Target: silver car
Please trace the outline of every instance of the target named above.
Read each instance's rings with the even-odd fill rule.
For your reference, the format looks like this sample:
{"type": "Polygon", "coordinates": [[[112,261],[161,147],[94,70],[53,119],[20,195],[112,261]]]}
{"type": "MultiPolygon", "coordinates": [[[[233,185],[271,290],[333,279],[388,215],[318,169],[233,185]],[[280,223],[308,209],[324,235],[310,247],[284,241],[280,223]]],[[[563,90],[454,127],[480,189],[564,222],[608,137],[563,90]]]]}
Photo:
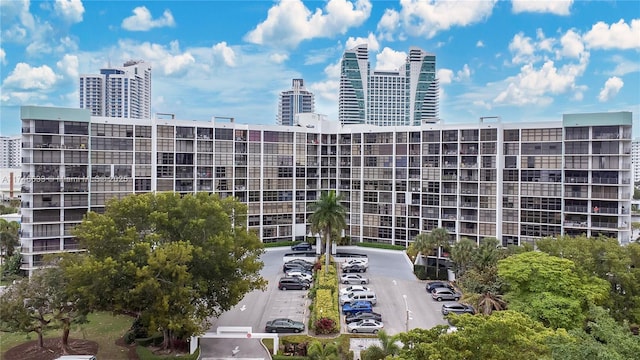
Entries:
{"type": "Polygon", "coordinates": [[[434,290],[433,288],[431,295],[433,299],[439,301],[448,300],[452,300],[457,301],[461,298],[462,294],[448,288],[435,288],[434,290]]]}
{"type": "Polygon", "coordinates": [[[371,319],[367,319],[348,324],[347,327],[348,331],[352,333],[371,333],[375,334],[382,329],[383,329],[384,325],[382,322],[371,319]]]}
{"type": "Polygon", "coordinates": [[[369,282],[368,278],[361,276],[363,275],[355,274],[347,273],[340,276],[340,282],[343,284],[362,284],[360,285],[368,284],[369,282]]]}

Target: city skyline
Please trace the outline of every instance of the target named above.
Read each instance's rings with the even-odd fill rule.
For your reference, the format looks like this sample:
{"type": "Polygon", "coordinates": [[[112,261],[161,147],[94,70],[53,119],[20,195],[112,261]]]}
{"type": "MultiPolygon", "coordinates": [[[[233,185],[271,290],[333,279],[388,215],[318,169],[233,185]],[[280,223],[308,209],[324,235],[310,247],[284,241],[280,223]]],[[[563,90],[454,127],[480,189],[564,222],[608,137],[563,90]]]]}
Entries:
{"type": "MultiPolygon", "coordinates": [[[[152,113],[174,113],[179,119],[208,120],[213,116],[230,116],[242,123],[275,124],[279,92],[289,87],[292,78],[304,78],[306,87],[316,95],[316,111],[337,122],[340,61],[344,51],[361,43],[367,43],[372,70],[394,70],[405,61],[410,47],[418,47],[437,56],[437,74],[440,86],[440,118],[446,123],[470,123],[484,116],[497,116],[506,122],[559,120],[563,113],[582,112],[632,111],[634,122],[638,124],[640,83],[640,23],[638,2],[513,1],[441,2],[334,0],[323,2],[203,1],[194,5],[172,1],[132,4],[125,2],[81,2],[76,0],[52,2],[2,2],[0,62],[3,66],[0,135],[9,136],[20,133],[19,107],[23,105],[78,107],[78,74],[97,73],[99,69],[132,60],[147,60],[153,67],[152,113]]],[[[640,134],[637,126],[633,137],[640,134]]]]}

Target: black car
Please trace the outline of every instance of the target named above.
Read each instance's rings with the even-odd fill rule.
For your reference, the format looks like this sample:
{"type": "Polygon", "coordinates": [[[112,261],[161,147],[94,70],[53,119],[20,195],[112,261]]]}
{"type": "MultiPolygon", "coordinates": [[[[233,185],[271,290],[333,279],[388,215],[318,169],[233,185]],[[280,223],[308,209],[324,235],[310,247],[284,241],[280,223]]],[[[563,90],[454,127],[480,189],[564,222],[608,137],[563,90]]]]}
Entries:
{"type": "Polygon", "coordinates": [[[293,332],[294,333],[299,333],[304,331],[305,327],[304,323],[285,318],[279,318],[266,322],[265,332],[272,333],[280,332],[287,333],[293,332]]]}
{"type": "Polygon", "coordinates": [[[343,267],[342,270],[345,273],[361,273],[366,272],[367,268],[364,266],[360,264],[351,264],[343,267]]]}
{"type": "Polygon", "coordinates": [[[286,271],[293,270],[306,271],[308,272],[312,270],[313,266],[304,265],[298,263],[288,262],[283,265],[283,272],[288,272],[286,271]]]}
{"type": "Polygon", "coordinates": [[[307,251],[312,250],[312,245],[308,243],[304,242],[300,242],[302,243],[298,243],[291,246],[291,250],[294,251],[307,251]]]}
{"type": "Polygon", "coordinates": [[[357,322],[362,320],[371,319],[378,321],[382,321],[382,315],[378,313],[374,312],[366,313],[368,312],[358,312],[358,313],[351,315],[346,316],[345,320],[347,324],[354,322],[357,322]]]}
{"type": "Polygon", "coordinates": [[[455,291],[455,288],[447,282],[439,281],[433,281],[435,282],[431,282],[427,283],[426,288],[427,293],[431,293],[433,289],[440,288],[447,288],[455,291]]]}
{"type": "Polygon", "coordinates": [[[279,289],[284,291],[289,290],[308,290],[310,287],[310,283],[299,278],[293,277],[284,277],[279,279],[278,288],[279,289]]]}
{"type": "Polygon", "coordinates": [[[286,262],[287,263],[293,264],[297,264],[301,265],[305,267],[313,268],[314,265],[315,264],[306,260],[300,259],[294,259],[286,262]]]}

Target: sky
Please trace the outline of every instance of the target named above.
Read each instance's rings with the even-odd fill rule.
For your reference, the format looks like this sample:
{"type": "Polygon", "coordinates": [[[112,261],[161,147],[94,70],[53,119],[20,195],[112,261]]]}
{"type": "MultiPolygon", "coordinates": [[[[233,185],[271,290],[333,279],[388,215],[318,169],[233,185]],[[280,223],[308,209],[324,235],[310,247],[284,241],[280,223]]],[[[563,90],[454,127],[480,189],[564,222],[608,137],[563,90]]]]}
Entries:
{"type": "Polygon", "coordinates": [[[372,70],[394,70],[403,64],[411,46],[435,54],[440,88],[440,118],[443,123],[476,123],[482,117],[499,117],[502,122],[559,121],[564,113],[633,111],[634,137],[640,137],[640,1],[532,0],[491,1],[487,0],[449,1],[432,0],[224,1],[96,1],[65,0],[51,1],[0,0],[0,135],[8,136],[20,134],[20,105],[79,107],[79,74],[98,74],[101,68],[120,65],[129,60],[144,60],[152,65],[152,113],[172,113],[179,119],[208,121],[213,117],[233,117],[237,123],[276,124],[278,94],[291,88],[292,78],[303,78],[306,88],[315,94],[316,112],[337,121],[340,60],[345,50],[367,42],[372,70]]]}

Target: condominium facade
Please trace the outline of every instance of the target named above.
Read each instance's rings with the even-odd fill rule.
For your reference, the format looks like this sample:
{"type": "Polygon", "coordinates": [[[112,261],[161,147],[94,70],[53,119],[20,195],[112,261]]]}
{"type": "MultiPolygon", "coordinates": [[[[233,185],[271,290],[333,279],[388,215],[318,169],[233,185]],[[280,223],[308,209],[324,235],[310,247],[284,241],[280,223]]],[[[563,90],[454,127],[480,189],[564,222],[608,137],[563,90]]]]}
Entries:
{"type": "Polygon", "coordinates": [[[341,124],[367,124],[385,126],[419,125],[423,123],[434,123],[438,121],[439,96],[439,83],[436,77],[436,56],[417,48],[411,48],[405,63],[400,69],[393,71],[371,71],[368,59],[368,50],[367,45],[360,45],[344,52],[341,64],[341,78],[340,78],[338,119],[341,124]]]}
{"type": "Polygon", "coordinates": [[[408,246],[417,234],[441,227],[449,231],[452,243],[466,237],[475,241],[494,236],[505,245],[532,242],[537,238],[562,234],[607,235],[627,244],[630,238],[631,162],[631,112],[564,115],[562,120],[545,123],[508,123],[481,120],[466,124],[422,124],[418,126],[385,127],[368,125],[345,125],[320,119],[314,114],[299,114],[297,126],[239,124],[215,119],[209,122],[156,119],[119,119],[91,116],[87,109],[22,107],[23,178],[30,179],[22,187],[22,236],[23,270],[39,267],[44,253],[81,250],[70,232],[88,210],[103,212],[106,200],[136,193],[171,191],[182,193],[209,192],[224,197],[234,196],[248,206],[248,228],[257,232],[263,242],[303,239],[311,233],[308,225],[309,207],[323,191],[334,190],[343,197],[347,213],[345,234],[354,242],[376,242],[408,246]]]}
{"type": "Polygon", "coordinates": [[[305,88],[303,79],[292,79],[292,88],[289,90],[281,92],[279,97],[277,121],[277,125],[293,126],[295,123],[296,114],[307,113],[315,113],[315,103],[314,94],[305,88]]]}
{"type": "Polygon", "coordinates": [[[634,177],[634,182],[640,182],[640,138],[638,138],[632,141],[631,155],[632,155],[631,163],[632,162],[634,177]]]}
{"type": "Polygon", "coordinates": [[[99,74],[84,74],[80,76],[79,93],[80,108],[90,110],[91,115],[96,116],[126,118],[147,119],[151,118],[151,65],[142,61],[129,61],[124,63],[122,67],[112,67],[101,69],[99,74]]]}
{"type": "Polygon", "coordinates": [[[0,168],[19,168],[21,165],[21,136],[13,136],[9,137],[5,136],[0,136],[0,168]]]}

